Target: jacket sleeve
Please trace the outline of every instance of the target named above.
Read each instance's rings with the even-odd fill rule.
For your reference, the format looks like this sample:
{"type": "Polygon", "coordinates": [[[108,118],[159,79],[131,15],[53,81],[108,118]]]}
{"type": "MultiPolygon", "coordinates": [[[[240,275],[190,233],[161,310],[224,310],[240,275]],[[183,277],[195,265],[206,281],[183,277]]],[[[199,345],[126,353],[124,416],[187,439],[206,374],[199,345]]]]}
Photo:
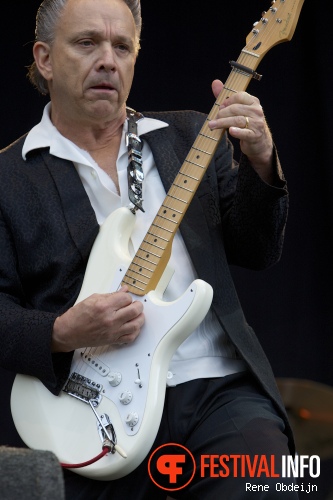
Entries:
{"type": "MultiPolygon", "coordinates": [[[[240,163],[229,167],[229,177],[227,183],[224,174],[223,181],[219,183],[219,189],[221,204],[221,214],[225,248],[229,263],[256,270],[268,268],[278,262],[281,256],[288,211],[288,204],[289,200],[286,182],[283,175],[276,150],[274,147],[274,158],[275,180],[274,185],[270,185],[263,181],[249,163],[246,156],[241,155],[240,163]]],[[[225,167],[219,166],[219,159],[217,159],[217,174],[219,179],[219,171],[225,171],[225,167]]]]}
{"type": "Polygon", "coordinates": [[[68,376],[73,353],[51,353],[52,330],[56,317],[73,305],[80,290],[89,253],[98,229],[98,225],[83,187],[72,164],[68,163],[55,164],[55,159],[46,155],[57,175],[62,176],[63,194],[59,191],[54,178],[41,153],[37,152],[26,161],[21,157],[22,143],[19,142],[0,154],[0,365],[6,370],[36,377],[53,393],[59,393],[68,376]],[[70,210],[64,210],[65,205],[70,205],[70,210]]]}
{"type": "Polygon", "coordinates": [[[19,266],[13,241],[4,219],[0,212],[0,252],[1,256],[0,263],[0,363],[2,367],[10,371],[38,377],[50,391],[56,394],[60,391],[67,377],[72,355],[71,353],[52,355],[50,349],[53,325],[58,314],[54,312],[48,312],[36,309],[30,304],[19,275],[19,266]]]}

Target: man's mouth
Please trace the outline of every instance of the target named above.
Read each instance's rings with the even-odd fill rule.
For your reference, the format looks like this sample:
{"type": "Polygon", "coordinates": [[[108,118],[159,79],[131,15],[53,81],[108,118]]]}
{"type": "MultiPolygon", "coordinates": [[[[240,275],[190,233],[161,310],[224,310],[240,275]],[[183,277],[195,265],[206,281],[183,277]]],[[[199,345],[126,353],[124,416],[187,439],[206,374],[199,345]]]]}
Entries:
{"type": "Polygon", "coordinates": [[[95,90],[99,90],[110,91],[116,90],[115,89],[112,85],[108,84],[101,84],[97,85],[90,87],[95,90]]]}

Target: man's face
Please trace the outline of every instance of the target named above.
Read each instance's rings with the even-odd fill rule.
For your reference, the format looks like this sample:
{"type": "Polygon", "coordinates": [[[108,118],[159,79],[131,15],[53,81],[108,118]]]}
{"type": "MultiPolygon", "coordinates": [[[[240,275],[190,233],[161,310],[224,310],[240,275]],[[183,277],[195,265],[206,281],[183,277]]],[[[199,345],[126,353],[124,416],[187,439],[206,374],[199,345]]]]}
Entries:
{"type": "Polygon", "coordinates": [[[52,121],[90,123],[107,123],[121,115],[124,111],[124,106],[131,87],[136,59],[136,39],[135,26],[132,14],[123,0],[68,0],[56,31],[55,41],[51,47],[46,46],[48,53],[45,59],[46,72],[42,73],[48,79],[52,104],[52,121]]]}

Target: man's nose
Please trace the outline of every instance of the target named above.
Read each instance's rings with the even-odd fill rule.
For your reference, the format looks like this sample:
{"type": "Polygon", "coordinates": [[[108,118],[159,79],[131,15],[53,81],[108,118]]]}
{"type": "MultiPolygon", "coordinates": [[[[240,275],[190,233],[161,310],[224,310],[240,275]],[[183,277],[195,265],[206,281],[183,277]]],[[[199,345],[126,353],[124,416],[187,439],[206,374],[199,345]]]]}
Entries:
{"type": "Polygon", "coordinates": [[[98,69],[103,69],[107,71],[112,71],[114,70],[116,66],[114,50],[111,44],[108,43],[103,45],[100,49],[100,51],[98,63],[98,69]]]}

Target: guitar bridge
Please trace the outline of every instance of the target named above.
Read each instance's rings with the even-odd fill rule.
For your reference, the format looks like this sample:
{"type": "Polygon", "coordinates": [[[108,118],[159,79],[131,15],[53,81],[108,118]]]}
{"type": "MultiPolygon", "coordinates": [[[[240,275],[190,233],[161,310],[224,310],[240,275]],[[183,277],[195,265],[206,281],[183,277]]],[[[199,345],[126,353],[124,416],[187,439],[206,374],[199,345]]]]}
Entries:
{"type": "Polygon", "coordinates": [[[101,393],[103,386],[75,372],[73,372],[70,376],[65,385],[63,391],[69,395],[74,397],[88,404],[92,399],[94,402],[94,406],[98,406],[102,398],[101,393]]]}

